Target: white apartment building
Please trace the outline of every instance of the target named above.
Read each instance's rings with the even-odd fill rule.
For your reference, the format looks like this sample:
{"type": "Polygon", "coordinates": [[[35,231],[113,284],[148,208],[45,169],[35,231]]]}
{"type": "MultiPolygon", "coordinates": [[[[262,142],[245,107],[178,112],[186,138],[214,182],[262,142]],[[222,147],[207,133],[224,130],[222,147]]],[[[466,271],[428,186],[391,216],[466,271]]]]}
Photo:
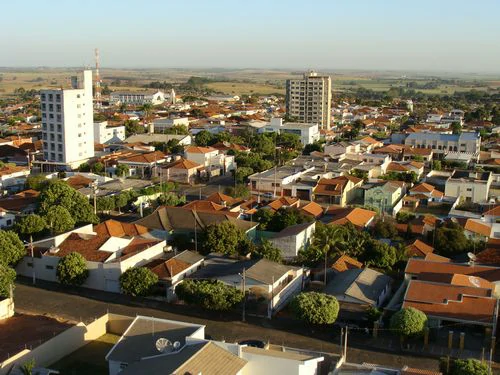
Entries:
{"type": "Polygon", "coordinates": [[[104,144],[123,141],[125,140],[126,131],[125,126],[121,125],[122,126],[110,126],[107,121],[101,121],[103,122],[94,123],[94,143],[104,144]]]}
{"type": "Polygon", "coordinates": [[[68,166],[74,168],[94,156],[93,113],[92,78],[92,70],[84,70],[83,75],[83,82],[76,77],[72,77],[71,89],[51,89],[41,90],[42,132],[44,159],[49,162],[68,166]]]}
{"type": "Polygon", "coordinates": [[[320,139],[319,127],[317,123],[299,123],[291,122],[283,123],[283,118],[272,118],[269,124],[264,127],[259,129],[259,132],[274,132],[280,134],[286,133],[295,134],[299,136],[302,144],[305,145],[313,143],[320,139]]]}
{"type": "Polygon", "coordinates": [[[296,118],[298,122],[305,123],[319,123],[322,129],[330,129],[331,117],[331,102],[332,98],[331,85],[331,80],[330,76],[321,76],[312,70],[305,74],[302,79],[290,79],[286,81],[286,111],[288,116],[296,118]]]}

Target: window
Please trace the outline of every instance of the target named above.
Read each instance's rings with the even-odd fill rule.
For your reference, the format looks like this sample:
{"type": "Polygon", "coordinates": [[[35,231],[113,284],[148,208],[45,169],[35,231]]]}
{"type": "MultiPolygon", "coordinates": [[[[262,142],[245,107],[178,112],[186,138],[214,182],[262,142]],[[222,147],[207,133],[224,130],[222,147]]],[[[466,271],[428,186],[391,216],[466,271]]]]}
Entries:
{"type": "Polygon", "coordinates": [[[467,192],[471,192],[472,190],[472,188],[467,188],[467,190],[466,188],[467,192]]]}
{"type": "Polygon", "coordinates": [[[54,266],[48,265],[46,265],[45,268],[49,270],[53,270],[54,268],[54,266]]]}
{"type": "Polygon", "coordinates": [[[46,99],[46,95],[45,94],[41,94],[41,100],[45,100],[46,99]]]}
{"type": "Polygon", "coordinates": [[[53,141],[55,140],[54,134],[50,134],[50,140],[53,141]]]}
{"type": "Polygon", "coordinates": [[[61,105],[59,104],[57,104],[56,108],[57,112],[61,112],[61,105]]]}
{"type": "Polygon", "coordinates": [[[62,152],[62,146],[60,143],[58,146],[58,151],[61,152],[62,152]]]}
{"type": "Polygon", "coordinates": [[[49,94],[48,96],[48,100],[51,101],[53,100],[53,94],[49,94]]]}
{"type": "Polygon", "coordinates": [[[27,262],[27,267],[33,268],[33,263],[29,262],[28,264],[27,262]]]}
{"type": "Polygon", "coordinates": [[[61,99],[61,94],[56,94],[56,101],[58,101],[58,103],[61,99]]]}
{"type": "Polygon", "coordinates": [[[59,114],[57,114],[57,121],[60,122],[62,121],[62,116],[59,114]]]}
{"type": "Polygon", "coordinates": [[[59,133],[57,136],[57,140],[58,142],[62,142],[62,137],[59,133]]]}
{"type": "Polygon", "coordinates": [[[49,111],[53,111],[54,110],[53,105],[54,104],[49,104],[49,111]]]}
{"type": "Polygon", "coordinates": [[[46,104],[44,103],[43,102],[41,106],[42,110],[46,110],[46,104]]]}
{"type": "Polygon", "coordinates": [[[58,132],[62,132],[62,125],[60,124],[57,125],[57,130],[58,132]]]}

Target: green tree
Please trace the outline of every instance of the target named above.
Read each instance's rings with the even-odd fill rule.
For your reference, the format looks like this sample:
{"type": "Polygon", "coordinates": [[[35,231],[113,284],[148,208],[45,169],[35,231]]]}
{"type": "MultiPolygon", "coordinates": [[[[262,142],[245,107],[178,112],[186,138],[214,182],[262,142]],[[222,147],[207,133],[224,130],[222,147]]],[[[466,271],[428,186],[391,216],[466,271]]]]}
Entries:
{"type": "Polygon", "coordinates": [[[103,174],[105,170],[105,168],[104,164],[100,162],[96,162],[92,167],[91,169],[93,173],[98,174],[103,174]]]}
{"type": "Polygon", "coordinates": [[[201,131],[195,135],[195,145],[205,147],[211,145],[214,139],[214,135],[208,131],[204,130],[201,131]]]}
{"type": "Polygon", "coordinates": [[[274,262],[281,263],[283,259],[282,258],[282,254],[280,249],[276,247],[268,240],[264,239],[260,245],[256,247],[251,256],[258,258],[262,258],[270,260],[274,262]]]}
{"type": "Polygon", "coordinates": [[[89,164],[85,162],[85,163],[80,164],[79,168],[78,166],[78,171],[81,172],[91,172],[91,168],[89,164]]]}
{"type": "Polygon", "coordinates": [[[251,141],[250,146],[254,153],[258,153],[272,157],[274,156],[275,152],[275,142],[274,140],[276,135],[273,133],[265,133],[261,134],[258,134],[253,137],[251,141]]]}
{"type": "Polygon", "coordinates": [[[149,269],[145,267],[135,267],[129,269],[123,273],[120,277],[120,285],[122,290],[124,294],[135,296],[145,296],[151,293],[153,287],[157,284],[158,280],[158,276],[149,269]]]}
{"type": "Polygon", "coordinates": [[[153,105],[150,103],[144,103],[141,107],[140,109],[143,113],[144,122],[147,123],[149,123],[152,113],[153,109],[153,105]]]}
{"type": "Polygon", "coordinates": [[[60,234],[68,231],[74,228],[75,222],[68,210],[64,206],[60,205],[56,205],[51,207],[50,207],[47,213],[44,217],[47,224],[47,227],[51,230],[52,234],[60,234]]]}
{"type": "Polygon", "coordinates": [[[462,127],[460,123],[458,122],[453,122],[451,125],[451,127],[453,134],[461,134],[462,130],[462,127]]]}
{"type": "Polygon", "coordinates": [[[43,217],[36,214],[31,214],[21,218],[16,225],[16,231],[21,234],[27,236],[32,236],[43,231],[46,227],[46,223],[43,217]]]}
{"type": "Polygon", "coordinates": [[[122,192],[114,196],[114,206],[119,209],[119,211],[128,204],[129,198],[128,194],[124,192],[122,192]]]}
{"type": "Polygon", "coordinates": [[[235,172],[235,178],[238,183],[243,183],[247,182],[247,178],[254,173],[253,169],[249,167],[238,167],[235,172]]]}
{"type": "Polygon", "coordinates": [[[75,286],[80,286],[85,282],[89,275],[89,271],[87,267],[86,261],[82,255],[76,252],[71,252],[60,259],[57,266],[56,274],[58,279],[61,284],[75,286]]]}
{"type": "Polygon", "coordinates": [[[93,208],[90,204],[88,199],[82,194],[72,188],[64,181],[57,180],[55,181],[50,181],[46,187],[42,191],[39,197],[39,212],[42,216],[47,214],[50,208],[58,205],[63,206],[67,210],[74,221],[78,224],[98,223],[98,219],[94,212],[93,208]]]}
{"type": "Polygon", "coordinates": [[[185,196],[180,196],[175,193],[171,192],[170,192],[162,194],[158,197],[157,201],[158,205],[173,206],[178,206],[186,203],[186,199],[185,196]]]}
{"type": "Polygon", "coordinates": [[[128,137],[135,134],[140,134],[145,133],[146,130],[144,126],[140,125],[138,121],[136,120],[126,120],[125,123],[126,136],[128,137]]]}
{"type": "Polygon", "coordinates": [[[240,290],[233,287],[229,286],[218,280],[197,280],[187,279],[176,286],[175,291],[176,294],[179,299],[190,305],[196,305],[208,310],[221,311],[226,311],[230,309],[235,305],[243,300],[243,292],[240,290]]]}
{"type": "Polygon", "coordinates": [[[449,222],[443,226],[439,227],[435,230],[434,246],[437,253],[444,256],[451,256],[469,251],[470,247],[470,243],[464,233],[463,229],[457,224],[449,222]]]}
{"type": "Polygon", "coordinates": [[[31,175],[27,177],[26,182],[25,184],[26,188],[35,190],[40,191],[41,191],[48,182],[48,179],[44,176],[46,175],[31,175]]]}
{"type": "Polygon", "coordinates": [[[22,242],[16,233],[12,231],[8,231],[0,230],[0,264],[7,266],[14,266],[26,255],[26,250],[22,242]]]}
{"type": "Polygon", "coordinates": [[[383,269],[391,269],[396,262],[398,258],[397,257],[396,249],[394,247],[382,242],[373,239],[369,239],[362,255],[361,260],[368,266],[372,266],[383,269]]]}
{"type": "Polygon", "coordinates": [[[97,211],[101,212],[106,211],[110,211],[115,209],[115,200],[113,196],[108,196],[110,197],[97,197],[96,201],[97,211]]]}
{"type": "Polygon", "coordinates": [[[231,255],[237,254],[240,250],[243,251],[242,246],[246,244],[247,238],[244,232],[229,221],[225,221],[220,223],[208,226],[204,234],[203,252],[207,254],[211,252],[222,253],[222,254],[231,255]]]}
{"type": "Polygon", "coordinates": [[[115,170],[115,172],[116,176],[121,177],[125,177],[129,175],[129,169],[128,165],[124,164],[118,164],[115,170]]]}
{"type": "Polygon", "coordinates": [[[324,259],[326,254],[328,258],[336,254],[341,254],[346,249],[348,237],[346,227],[334,225],[326,225],[320,222],[317,222],[311,245],[305,250],[301,250],[299,253],[300,257],[306,261],[313,263],[324,259]]]}
{"type": "Polygon", "coordinates": [[[22,365],[20,368],[23,375],[32,375],[36,363],[34,358],[31,358],[31,359],[22,364],[22,365]]]}
{"type": "Polygon", "coordinates": [[[230,186],[225,189],[225,194],[226,194],[234,198],[239,198],[248,199],[250,196],[250,192],[247,186],[243,184],[238,184],[235,186],[230,186]]]}
{"type": "Polygon", "coordinates": [[[322,152],[323,150],[323,145],[319,142],[315,142],[310,144],[305,145],[304,149],[303,150],[303,155],[310,155],[312,151],[313,152],[317,151],[318,152],[322,152]]]}
{"type": "Polygon", "coordinates": [[[261,230],[267,230],[269,224],[274,214],[272,210],[264,208],[259,210],[253,215],[253,220],[259,223],[258,229],[261,230]]]}
{"type": "Polygon", "coordinates": [[[387,221],[378,220],[375,224],[373,228],[373,232],[374,236],[378,238],[382,238],[395,239],[399,235],[397,230],[396,228],[391,222],[387,221]]]}
{"type": "Polygon", "coordinates": [[[16,273],[14,269],[4,264],[0,264],[0,299],[7,298],[10,296],[11,285],[14,289],[14,282],[16,277],[16,273]]]}
{"type": "Polygon", "coordinates": [[[473,359],[468,359],[464,360],[460,359],[456,359],[450,367],[450,375],[489,375],[488,366],[484,363],[480,362],[479,360],[473,359]]]}
{"type": "Polygon", "coordinates": [[[400,310],[394,314],[391,318],[390,325],[391,329],[397,332],[400,336],[407,337],[412,337],[422,335],[427,324],[427,316],[421,311],[411,307],[409,307],[400,310]]]}
{"type": "Polygon", "coordinates": [[[303,147],[300,138],[301,137],[296,134],[288,133],[280,133],[276,138],[276,145],[283,148],[288,150],[301,151],[303,147]]]}
{"type": "Polygon", "coordinates": [[[439,160],[433,160],[432,163],[432,170],[441,171],[442,169],[441,161],[439,160]]]}
{"type": "Polygon", "coordinates": [[[295,316],[299,319],[304,321],[309,324],[318,325],[333,324],[337,318],[339,310],[339,303],[335,297],[323,293],[311,292],[302,292],[293,299],[290,304],[290,307],[295,316]]]}
{"type": "Polygon", "coordinates": [[[282,207],[273,215],[267,226],[267,230],[271,231],[278,232],[282,230],[287,227],[294,225],[312,221],[311,217],[304,214],[301,211],[294,207],[282,207]]]}

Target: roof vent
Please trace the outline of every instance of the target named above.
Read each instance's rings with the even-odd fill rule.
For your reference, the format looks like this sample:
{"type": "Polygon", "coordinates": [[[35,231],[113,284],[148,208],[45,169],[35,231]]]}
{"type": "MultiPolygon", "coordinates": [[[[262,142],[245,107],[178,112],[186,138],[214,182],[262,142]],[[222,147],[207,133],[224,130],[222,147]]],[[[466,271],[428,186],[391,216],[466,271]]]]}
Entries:
{"type": "Polygon", "coordinates": [[[159,338],[155,343],[156,349],[161,353],[163,353],[172,351],[172,344],[168,339],[164,338],[159,338]]]}

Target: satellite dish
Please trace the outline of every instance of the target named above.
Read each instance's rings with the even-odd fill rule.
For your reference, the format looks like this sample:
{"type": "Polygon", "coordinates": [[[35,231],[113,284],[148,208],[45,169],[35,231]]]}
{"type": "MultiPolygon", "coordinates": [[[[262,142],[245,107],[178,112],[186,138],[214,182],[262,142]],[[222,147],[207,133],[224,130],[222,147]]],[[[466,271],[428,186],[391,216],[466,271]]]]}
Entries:
{"type": "Polygon", "coordinates": [[[181,343],[179,341],[175,341],[173,344],[173,348],[174,350],[178,350],[181,346],[181,343]]]}
{"type": "Polygon", "coordinates": [[[155,344],[156,348],[159,352],[163,353],[167,351],[167,349],[171,348],[172,344],[171,343],[168,339],[164,338],[159,338],[156,342],[155,344]]]}
{"type": "Polygon", "coordinates": [[[468,252],[467,255],[471,261],[476,261],[477,259],[476,255],[471,252],[468,252]]]}

